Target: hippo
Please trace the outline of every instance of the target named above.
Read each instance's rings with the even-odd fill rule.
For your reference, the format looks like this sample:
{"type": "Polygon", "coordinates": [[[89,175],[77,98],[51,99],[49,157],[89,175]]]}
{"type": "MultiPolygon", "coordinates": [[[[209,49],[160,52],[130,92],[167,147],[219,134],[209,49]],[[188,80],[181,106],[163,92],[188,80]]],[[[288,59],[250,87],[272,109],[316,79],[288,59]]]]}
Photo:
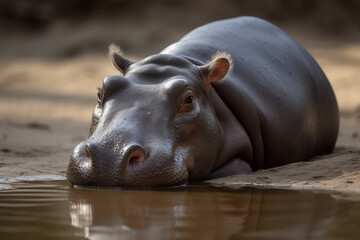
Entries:
{"type": "Polygon", "coordinates": [[[159,53],[137,62],[129,61],[115,45],[110,45],[110,56],[114,65],[122,75],[106,76],[98,90],[98,101],[92,116],[89,138],[76,146],[71,156],[67,171],[68,181],[74,185],[104,187],[147,188],[182,185],[188,183],[271,168],[295,162],[305,161],[315,156],[332,152],[337,138],[339,127],[339,113],[337,101],[329,81],[320,67],[310,54],[292,38],[279,28],[264,20],[253,17],[239,17],[210,23],[195,29],[159,53]]]}

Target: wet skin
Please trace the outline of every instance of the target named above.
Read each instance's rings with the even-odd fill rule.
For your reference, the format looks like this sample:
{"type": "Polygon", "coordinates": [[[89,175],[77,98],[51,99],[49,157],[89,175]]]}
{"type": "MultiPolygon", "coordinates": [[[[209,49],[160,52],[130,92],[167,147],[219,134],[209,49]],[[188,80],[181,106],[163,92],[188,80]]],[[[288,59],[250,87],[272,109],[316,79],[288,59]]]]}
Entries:
{"type": "Polygon", "coordinates": [[[251,17],[242,17],[211,23],[196,29],[160,53],[135,63],[124,58],[113,46],[110,53],[114,64],[124,76],[107,76],[99,88],[98,102],[93,114],[89,138],[75,148],[68,165],[67,176],[71,183],[77,185],[131,187],[148,187],[176,185],[194,181],[254,171],[263,168],[268,168],[305,160],[317,155],[331,152],[335,144],[339,126],[339,116],[337,102],[330,84],[319,66],[306,50],[280,29],[263,20],[251,17]]]}

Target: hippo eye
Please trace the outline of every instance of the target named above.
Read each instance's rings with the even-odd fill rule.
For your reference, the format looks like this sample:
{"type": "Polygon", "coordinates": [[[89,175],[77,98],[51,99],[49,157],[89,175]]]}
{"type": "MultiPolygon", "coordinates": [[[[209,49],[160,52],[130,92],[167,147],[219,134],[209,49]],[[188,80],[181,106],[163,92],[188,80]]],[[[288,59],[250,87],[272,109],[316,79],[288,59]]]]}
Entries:
{"type": "Polygon", "coordinates": [[[189,112],[193,109],[194,105],[194,95],[192,91],[193,90],[188,89],[184,91],[181,98],[182,99],[181,102],[180,108],[180,112],[189,112]]]}
{"type": "Polygon", "coordinates": [[[189,96],[185,99],[184,103],[187,104],[192,104],[193,102],[193,96],[189,96]]]}

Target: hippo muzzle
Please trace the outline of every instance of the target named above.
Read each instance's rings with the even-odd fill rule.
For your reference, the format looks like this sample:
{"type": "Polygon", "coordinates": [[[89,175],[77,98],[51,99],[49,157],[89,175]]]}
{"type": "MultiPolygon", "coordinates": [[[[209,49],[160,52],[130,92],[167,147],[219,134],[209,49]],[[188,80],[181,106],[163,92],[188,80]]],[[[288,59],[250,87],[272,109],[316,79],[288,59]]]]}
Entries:
{"type": "Polygon", "coordinates": [[[134,144],[129,146],[125,146],[120,152],[120,154],[110,153],[106,153],[107,150],[93,144],[82,142],[77,146],[72,154],[67,174],[70,182],[76,185],[89,186],[116,187],[145,187],[177,185],[185,184],[188,179],[188,172],[184,164],[181,163],[186,159],[178,158],[185,155],[177,153],[175,159],[165,158],[162,155],[162,163],[153,164],[142,146],[134,144]]]}

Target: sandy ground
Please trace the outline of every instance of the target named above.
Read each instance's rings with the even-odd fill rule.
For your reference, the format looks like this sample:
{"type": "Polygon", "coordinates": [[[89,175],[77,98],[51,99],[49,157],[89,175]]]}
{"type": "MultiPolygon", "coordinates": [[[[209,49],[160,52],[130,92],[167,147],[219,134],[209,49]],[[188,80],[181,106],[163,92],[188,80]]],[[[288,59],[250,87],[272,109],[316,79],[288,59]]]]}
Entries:
{"type": "MultiPolygon", "coordinates": [[[[103,54],[82,54],[75,57],[54,59],[21,57],[11,58],[0,58],[0,179],[22,176],[52,174],[65,176],[70,154],[76,144],[87,137],[91,113],[96,101],[96,88],[106,75],[117,74],[104,52],[103,54]]],[[[338,37],[334,39],[311,35],[300,32],[293,32],[289,26],[288,31],[306,47],[320,64],[329,78],[337,96],[341,112],[341,126],[338,141],[333,154],[315,158],[308,162],[302,162],[267,170],[263,170],[247,175],[240,175],[212,181],[215,185],[224,185],[237,188],[249,185],[301,189],[316,189],[355,192],[360,193],[360,93],[360,38],[355,36],[345,40],[338,37]]],[[[142,56],[131,56],[135,60],[142,56]]]]}

